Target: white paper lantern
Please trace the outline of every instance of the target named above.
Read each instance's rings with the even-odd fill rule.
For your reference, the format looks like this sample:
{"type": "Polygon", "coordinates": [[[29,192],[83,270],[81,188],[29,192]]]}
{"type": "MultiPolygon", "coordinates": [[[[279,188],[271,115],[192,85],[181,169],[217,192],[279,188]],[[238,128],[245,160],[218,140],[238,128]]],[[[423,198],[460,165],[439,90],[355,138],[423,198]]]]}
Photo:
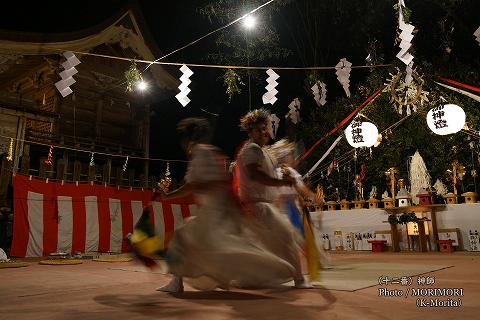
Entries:
{"type": "Polygon", "coordinates": [[[436,107],[430,110],[427,114],[427,124],[430,129],[436,134],[441,135],[446,135],[455,133],[459,131],[464,127],[465,123],[466,117],[465,113],[463,109],[457,105],[451,104],[447,104],[447,105],[436,107]]]}
{"type": "Polygon", "coordinates": [[[377,141],[378,135],[378,131],[377,127],[373,124],[369,122],[354,121],[346,128],[345,133],[348,143],[352,146],[356,148],[363,147],[372,147],[377,141]]]}

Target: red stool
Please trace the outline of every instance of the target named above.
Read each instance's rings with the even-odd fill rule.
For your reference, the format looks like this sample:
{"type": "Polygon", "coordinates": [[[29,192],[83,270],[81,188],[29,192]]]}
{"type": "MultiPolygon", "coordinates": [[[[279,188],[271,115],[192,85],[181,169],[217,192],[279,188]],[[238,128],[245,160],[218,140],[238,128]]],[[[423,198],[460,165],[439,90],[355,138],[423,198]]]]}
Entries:
{"type": "Polygon", "coordinates": [[[367,242],[372,244],[372,252],[383,252],[384,247],[387,242],[386,240],[370,240],[367,242]]]}
{"type": "Polygon", "coordinates": [[[454,240],[438,240],[439,250],[440,252],[445,253],[452,253],[454,250],[453,244],[454,240]]]}

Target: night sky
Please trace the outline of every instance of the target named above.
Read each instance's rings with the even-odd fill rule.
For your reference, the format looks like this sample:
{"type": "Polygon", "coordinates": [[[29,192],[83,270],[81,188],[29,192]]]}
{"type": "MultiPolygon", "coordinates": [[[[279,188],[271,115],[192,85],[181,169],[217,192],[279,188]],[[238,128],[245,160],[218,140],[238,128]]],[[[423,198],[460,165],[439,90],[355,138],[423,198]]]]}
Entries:
{"type": "MultiPolygon", "coordinates": [[[[175,136],[175,126],[180,119],[190,116],[207,117],[215,127],[214,142],[231,158],[237,146],[246,136],[238,130],[238,118],[248,111],[248,96],[245,92],[229,103],[221,81],[222,70],[191,68],[195,73],[192,80],[190,97],[193,101],[184,108],[174,97],[152,107],[154,111],[151,132],[151,157],[158,157],[170,159],[185,159],[175,136]],[[213,117],[210,113],[219,115],[213,117]]],[[[120,0],[100,1],[37,1],[15,7],[15,2],[2,3],[0,25],[1,29],[41,33],[47,33],[77,31],[98,24],[112,16],[129,2],[120,0]]],[[[208,0],[183,1],[137,1],[144,15],[146,23],[158,46],[163,53],[168,53],[220,26],[213,26],[197,12],[208,0]]],[[[438,46],[429,35],[428,30],[433,19],[428,18],[436,12],[429,0],[406,1],[406,4],[414,13],[420,31],[415,40],[423,45],[422,54],[428,54],[429,50],[438,50],[438,46]]],[[[369,31],[382,41],[386,62],[392,61],[398,49],[393,43],[396,25],[396,18],[392,9],[377,17],[364,17],[376,28],[369,31]]],[[[281,119],[286,112],[288,103],[300,94],[303,84],[305,72],[282,72],[279,87],[278,102],[271,108],[281,119]]],[[[362,48],[351,48],[349,38],[355,31],[355,26],[349,26],[350,21],[345,21],[344,36],[327,40],[336,42],[335,51],[327,65],[334,66],[340,58],[345,57],[355,65],[365,64],[366,51],[362,48]]],[[[219,49],[214,45],[214,36],[167,58],[166,61],[193,63],[212,63],[204,59],[205,55],[219,49]]],[[[292,40],[288,35],[283,17],[295,22],[292,11],[286,10],[273,17],[283,46],[292,47],[292,40]]],[[[458,18],[472,25],[480,25],[478,0],[463,1],[465,10],[458,18]]],[[[476,52],[473,35],[462,29],[457,38],[457,43],[468,43],[465,58],[467,59],[478,53],[478,46],[476,52]]],[[[334,99],[343,94],[340,84],[336,80],[334,72],[330,72],[326,77],[328,90],[328,99],[334,99]]],[[[253,108],[261,107],[262,86],[258,85],[252,90],[253,108]]],[[[294,54],[284,61],[273,61],[273,65],[301,66],[298,56],[294,54]]],[[[351,88],[367,75],[367,71],[352,71],[351,88]]],[[[396,1],[386,1],[389,9],[396,1]]],[[[181,166],[173,169],[182,172],[181,166]]],[[[281,123],[280,136],[283,134],[281,123]]],[[[229,28],[239,28],[235,25],[229,28]]],[[[268,61],[264,65],[271,65],[268,61]]]]}

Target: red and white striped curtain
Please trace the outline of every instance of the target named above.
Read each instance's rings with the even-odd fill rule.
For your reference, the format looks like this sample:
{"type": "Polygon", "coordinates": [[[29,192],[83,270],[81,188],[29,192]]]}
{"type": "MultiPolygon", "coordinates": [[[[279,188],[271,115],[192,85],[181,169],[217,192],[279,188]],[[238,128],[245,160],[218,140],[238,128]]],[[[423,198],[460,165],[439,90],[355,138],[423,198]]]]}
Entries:
{"type": "Polygon", "coordinates": [[[54,252],[65,252],[73,254],[77,252],[113,252],[118,253],[126,251],[125,236],[132,231],[133,227],[140,217],[144,207],[149,206],[154,215],[150,215],[151,222],[157,234],[166,236],[164,241],[168,242],[174,230],[181,226],[185,217],[189,216],[195,209],[192,197],[175,199],[167,201],[152,201],[152,190],[121,188],[100,185],[59,183],[36,179],[32,179],[27,176],[16,174],[14,178],[14,203],[13,238],[10,255],[16,257],[36,257],[45,256],[54,252]]]}

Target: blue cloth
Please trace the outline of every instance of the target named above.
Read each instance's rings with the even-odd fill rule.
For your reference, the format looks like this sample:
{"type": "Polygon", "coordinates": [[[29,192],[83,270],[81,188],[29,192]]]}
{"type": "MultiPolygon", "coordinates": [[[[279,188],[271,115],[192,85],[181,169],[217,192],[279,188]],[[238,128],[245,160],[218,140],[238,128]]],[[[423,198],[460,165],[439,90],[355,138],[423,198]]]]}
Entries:
{"type": "Polygon", "coordinates": [[[295,228],[303,235],[304,235],[304,229],[301,217],[296,205],[295,201],[291,200],[288,200],[285,205],[287,206],[288,216],[290,221],[295,228]]]}

